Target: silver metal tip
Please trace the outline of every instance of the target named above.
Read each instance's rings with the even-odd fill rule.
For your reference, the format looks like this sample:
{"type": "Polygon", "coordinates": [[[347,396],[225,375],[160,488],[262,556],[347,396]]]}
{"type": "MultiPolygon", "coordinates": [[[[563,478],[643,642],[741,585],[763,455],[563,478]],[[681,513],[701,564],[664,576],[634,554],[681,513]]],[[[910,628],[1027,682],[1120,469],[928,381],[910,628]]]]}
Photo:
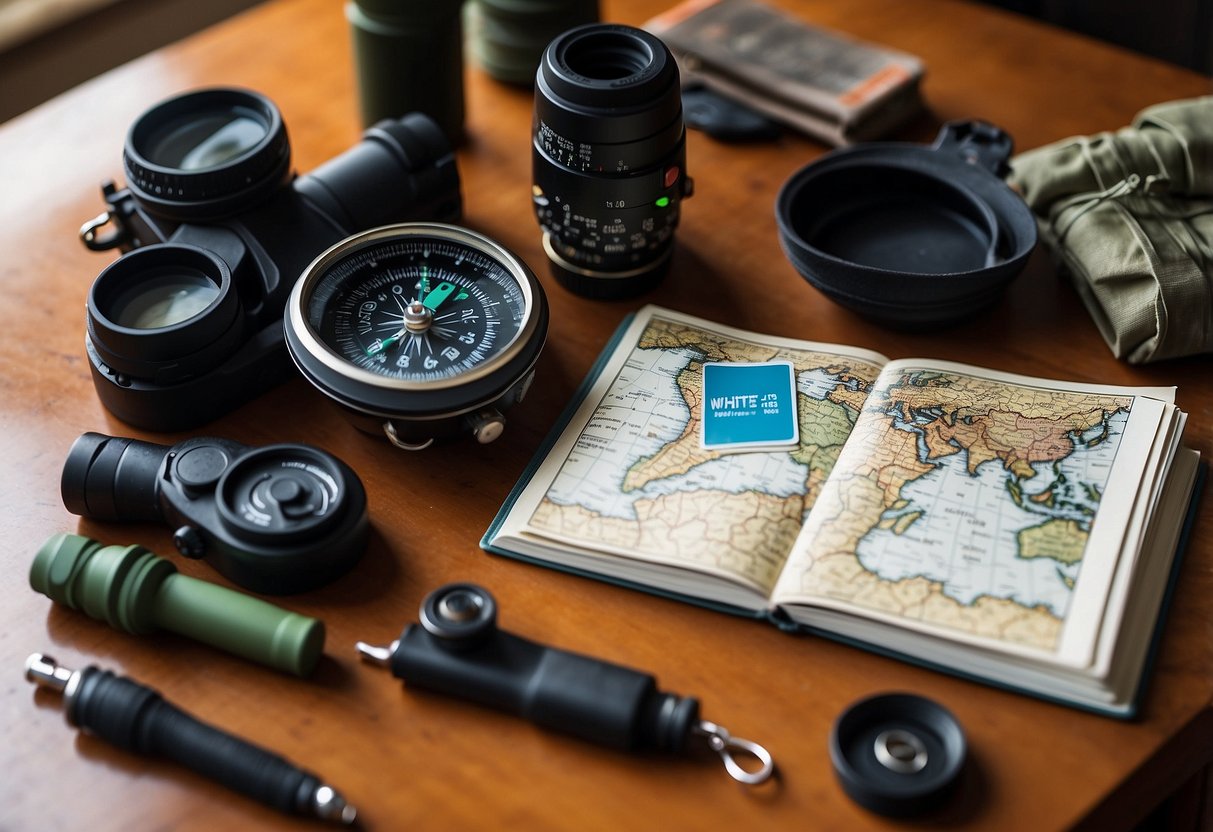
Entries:
{"type": "Polygon", "coordinates": [[[312,801],[315,815],[320,819],[335,821],[345,825],[352,825],[357,817],[357,810],[344,799],[338,792],[328,785],[322,785],[317,788],[312,801]]]}
{"type": "Polygon", "coordinates": [[[67,668],[61,667],[53,657],[38,653],[32,653],[25,662],[25,676],[27,681],[33,682],[39,686],[48,688],[61,692],[65,689],[74,672],[67,668]]]}
{"type": "Polygon", "coordinates": [[[360,641],[356,643],[356,648],[363,660],[380,666],[389,667],[391,662],[391,658],[399,642],[395,641],[387,647],[379,647],[360,641]]]}

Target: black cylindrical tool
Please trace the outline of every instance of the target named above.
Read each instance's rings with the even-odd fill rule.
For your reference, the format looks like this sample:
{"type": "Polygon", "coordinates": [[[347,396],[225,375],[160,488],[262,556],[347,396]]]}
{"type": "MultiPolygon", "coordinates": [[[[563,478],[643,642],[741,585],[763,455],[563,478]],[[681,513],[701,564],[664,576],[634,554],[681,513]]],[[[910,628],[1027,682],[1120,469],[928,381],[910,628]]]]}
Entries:
{"type": "Polygon", "coordinates": [[[699,718],[699,700],[658,690],[654,675],[540,644],[500,630],[496,624],[496,604],[490,592],[474,584],[456,583],[436,589],[422,602],[419,624],[410,624],[390,647],[378,648],[359,642],[358,649],[364,658],[386,667],[406,684],[470,700],[521,716],[539,725],[622,750],[646,750],[681,753],[689,736],[706,737],[708,747],[721,755],[731,776],[748,784],[762,783],[774,772],[771,755],[757,744],[730,736],[723,728],[699,718]],[[761,766],[753,772],[742,768],[732,755],[739,751],[755,756],[761,766]]]}
{"type": "Polygon", "coordinates": [[[200,721],[163,699],[157,691],[94,666],[75,671],[59,666],[54,659],[35,652],[26,661],[26,680],[63,694],[67,721],[121,748],[147,756],[168,758],[233,790],[286,813],[352,824],[357,812],[334,788],[278,755],[200,721]]]}

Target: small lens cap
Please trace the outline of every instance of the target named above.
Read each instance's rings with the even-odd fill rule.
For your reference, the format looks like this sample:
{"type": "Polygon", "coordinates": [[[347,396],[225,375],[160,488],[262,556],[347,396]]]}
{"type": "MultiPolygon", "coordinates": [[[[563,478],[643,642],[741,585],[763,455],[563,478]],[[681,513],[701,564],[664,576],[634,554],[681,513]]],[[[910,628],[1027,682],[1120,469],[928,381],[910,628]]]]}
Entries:
{"type": "Polygon", "coordinates": [[[954,716],[940,704],[921,696],[908,693],[886,693],[866,698],[853,704],[837,718],[831,731],[829,749],[834,770],[845,792],[862,807],[879,814],[897,818],[914,816],[936,808],[946,799],[962,772],[967,754],[967,745],[963,730],[954,716]]]}
{"type": "Polygon", "coordinates": [[[470,583],[453,583],[442,586],[431,592],[424,600],[419,611],[420,623],[427,632],[452,647],[463,646],[470,647],[479,643],[496,629],[496,601],[489,591],[478,585],[470,583]]]}

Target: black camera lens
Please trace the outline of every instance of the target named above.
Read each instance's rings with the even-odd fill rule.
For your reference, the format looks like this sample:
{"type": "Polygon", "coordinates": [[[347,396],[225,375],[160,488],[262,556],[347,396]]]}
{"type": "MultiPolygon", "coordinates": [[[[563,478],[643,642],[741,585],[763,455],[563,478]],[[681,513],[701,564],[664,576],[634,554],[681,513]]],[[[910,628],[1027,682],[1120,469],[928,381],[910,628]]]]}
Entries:
{"type": "Polygon", "coordinates": [[[686,176],[685,138],[678,69],[669,49],[651,33],[623,25],[593,24],[568,30],[548,44],[536,75],[532,198],[554,275],[567,289],[588,297],[615,298],[637,294],[655,286],[667,269],[682,200],[692,194],[692,180],[686,176]]]}
{"type": "Polygon", "coordinates": [[[140,248],[115,261],[100,274],[90,290],[87,303],[87,329],[91,343],[101,359],[114,371],[144,378],[155,378],[163,383],[187,377],[215,363],[234,349],[241,333],[238,294],[233,290],[231,272],[222,259],[200,248],[181,244],[164,244],[140,248]]]}
{"type": "Polygon", "coordinates": [[[226,88],[191,92],[166,101],[144,113],[132,126],[124,150],[124,163],[129,187],[150,209],[167,218],[178,220],[216,219],[243,208],[275,191],[289,179],[290,149],[284,123],[276,106],[262,95],[246,90],[226,88]]]}

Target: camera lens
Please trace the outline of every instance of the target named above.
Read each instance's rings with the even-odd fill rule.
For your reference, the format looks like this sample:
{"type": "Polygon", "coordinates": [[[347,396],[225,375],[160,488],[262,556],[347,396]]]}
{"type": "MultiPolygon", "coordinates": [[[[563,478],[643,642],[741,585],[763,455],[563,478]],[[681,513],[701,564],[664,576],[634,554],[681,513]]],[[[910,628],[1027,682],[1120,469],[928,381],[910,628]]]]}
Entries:
{"type": "Polygon", "coordinates": [[[192,92],[168,100],[147,111],[132,125],[123,153],[128,185],[137,198],[155,213],[171,220],[214,220],[243,209],[274,192],[289,180],[290,148],[283,120],[275,105],[260,94],[240,89],[226,88],[192,92]]]}
{"type": "Polygon", "coordinates": [[[565,32],[548,44],[536,75],[532,198],[554,275],[567,289],[588,297],[615,298],[637,294],[655,286],[668,267],[682,199],[691,196],[693,182],[686,176],[685,138],[678,69],[669,49],[652,34],[623,25],[589,24],[565,32]]]}

